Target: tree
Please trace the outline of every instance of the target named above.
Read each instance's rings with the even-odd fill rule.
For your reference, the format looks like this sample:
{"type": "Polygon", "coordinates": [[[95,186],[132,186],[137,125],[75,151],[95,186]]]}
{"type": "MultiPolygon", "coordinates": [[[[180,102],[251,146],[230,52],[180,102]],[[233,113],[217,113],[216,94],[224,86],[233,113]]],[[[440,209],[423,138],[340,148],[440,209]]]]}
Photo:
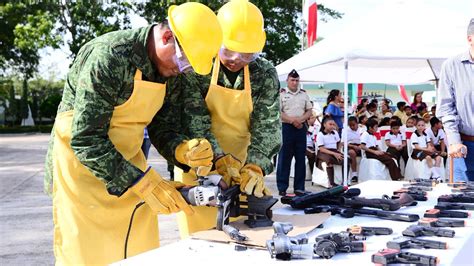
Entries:
{"type": "MultiPolygon", "coordinates": [[[[268,0],[254,0],[253,2],[261,11],[264,17],[265,29],[267,35],[267,39],[265,47],[263,51],[266,57],[276,65],[291,57],[298,52],[300,48],[301,22],[301,12],[302,6],[300,1],[268,0]]],[[[166,1],[152,0],[145,3],[139,3],[135,5],[136,11],[150,23],[154,22],[163,21],[167,16],[167,10],[170,5],[174,4],[178,5],[187,1],[180,0],[174,1],[166,1]]],[[[343,14],[319,4],[318,9],[323,21],[326,21],[331,18],[341,18],[343,14]]],[[[227,1],[211,0],[198,1],[208,6],[213,10],[216,11],[227,1]]]]}

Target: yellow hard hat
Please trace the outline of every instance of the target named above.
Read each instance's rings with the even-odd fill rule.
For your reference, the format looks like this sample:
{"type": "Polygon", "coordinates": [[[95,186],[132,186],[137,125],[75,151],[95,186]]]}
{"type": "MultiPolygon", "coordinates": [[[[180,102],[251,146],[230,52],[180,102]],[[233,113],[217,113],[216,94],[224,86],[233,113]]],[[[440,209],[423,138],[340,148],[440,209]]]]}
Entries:
{"type": "Polygon", "coordinates": [[[171,6],[168,10],[168,19],[170,27],[177,39],[195,72],[202,75],[206,75],[210,73],[212,66],[212,60],[217,54],[222,44],[223,33],[220,25],[214,12],[206,6],[200,3],[193,2],[189,2],[176,6],[171,6]]]}
{"type": "Polygon", "coordinates": [[[224,35],[223,43],[226,48],[236,52],[247,53],[254,53],[261,52],[265,44],[266,36],[264,29],[264,21],[261,11],[253,4],[245,0],[232,0],[220,8],[217,16],[222,28],[224,35]]]}

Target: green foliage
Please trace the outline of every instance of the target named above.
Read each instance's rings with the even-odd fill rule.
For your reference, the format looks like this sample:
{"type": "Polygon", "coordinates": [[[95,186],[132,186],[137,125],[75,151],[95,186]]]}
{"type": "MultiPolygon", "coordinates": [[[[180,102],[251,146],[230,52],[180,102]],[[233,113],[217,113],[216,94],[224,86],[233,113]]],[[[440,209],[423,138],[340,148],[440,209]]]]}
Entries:
{"type": "Polygon", "coordinates": [[[41,104],[39,108],[40,111],[40,115],[47,118],[54,119],[56,115],[58,107],[60,103],[61,99],[61,95],[59,94],[53,94],[46,98],[41,104]]]}
{"type": "MultiPolygon", "coordinates": [[[[299,51],[301,46],[300,42],[301,30],[301,19],[302,1],[268,0],[254,0],[253,2],[261,11],[264,17],[265,29],[267,36],[267,41],[263,52],[266,57],[276,65],[291,57],[299,51]]],[[[167,1],[151,0],[145,3],[140,3],[136,4],[136,9],[138,13],[146,19],[149,23],[163,21],[167,16],[167,10],[170,5],[174,4],[178,5],[187,1],[180,0],[174,1],[167,1]]],[[[322,21],[326,21],[332,18],[341,18],[343,14],[319,4],[318,9],[322,21]]],[[[202,1],[198,1],[208,6],[216,12],[227,1],[217,0],[206,0],[202,1]]]]}

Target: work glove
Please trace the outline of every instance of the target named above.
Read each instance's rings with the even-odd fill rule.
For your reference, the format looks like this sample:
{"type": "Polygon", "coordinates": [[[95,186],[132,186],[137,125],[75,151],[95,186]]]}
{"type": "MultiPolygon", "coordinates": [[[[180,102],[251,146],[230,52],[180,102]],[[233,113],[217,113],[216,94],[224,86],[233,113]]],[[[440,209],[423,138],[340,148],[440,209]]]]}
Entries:
{"type": "Polygon", "coordinates": [[[265,187],[263,173],[262,169],[258,166],[254,164],[246,164],[240,171],[241,180],[240,184],[240,188],[242,192],[246,193],[248,195],[253,195],[260,198],[265,195],[271,195],[271,192],[265,187]]]}
{"type": "Polygon", "coordinates": [[[175,156],[178,162],[187,165],[196,170],[197,176],[207,176],[211,170],[213,157],[213,153],[211,145],[206,139],[202,138],[197,138],[185,141],[178,145],[175,150],[175,156]]]}
{"type": "Polygon", "coordinates": [[[145,173],[143,177],[136,182],[130,189],[149,205],[152,211],[158,214],[168,214],[183,211],[188,215],[194,214],[194,212],[177,189],[184,187],[185,185],[179,182],[164,180],[155,170],[150,167],[145,173]]]}
{"type": "Polygon", "coordinates": [[[215,166],[218,173],[222,176],[224,181],[229,187],[234,184],[240,184],[240,175],[239,171],[241,167],[241,162],[237,158],[230,154],[224,155],[226,156],[221,157],[215,162],[215,166]]]}

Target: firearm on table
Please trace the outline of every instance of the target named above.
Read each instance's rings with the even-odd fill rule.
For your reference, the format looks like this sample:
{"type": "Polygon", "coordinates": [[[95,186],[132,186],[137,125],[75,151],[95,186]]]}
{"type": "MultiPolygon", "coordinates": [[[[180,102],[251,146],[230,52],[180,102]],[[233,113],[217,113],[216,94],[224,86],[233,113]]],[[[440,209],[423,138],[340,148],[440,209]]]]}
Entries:
{"type": "Polygon", "coordinates": [[[357,215],[365,215],[376,216],[377,218],[389,220],[410,222],[414,222],[419,220],[419,215],[415,214],[396,212],[384,211],[380,210],[368,209],[361,208],[361,209],[346,208],[337,206],[331,206],[328,205],[324,206],[315,206],[304,209],[305,214],[325,212],[329,212],[333,215],[338,214],[342,217],[347,218],[351,218],[357,215]]]}
{"type": "Polygon", "coordinates": [[[359,226],[355,225],[348,228],[347,227],[346,231],[351,233],[354,235],[370,236],[375,235],[389,235],[393,233],[393,229],[386,227],[371,227],[359,226]]]}
{"type": "Polygon", "coordinates": [[[418,201],[427,201],[427,194],[425,191],[419,190],[411,190],[404,188],[403,188],[393,192],[394,196],[393,194],[392,199],[399,199],[401,196],[402,195],[406,193],[407,194],[415,200],[418,201]]]}
{"type": "Polygon", "coordinates": [[[418,225],[426,226],[431,227],[465,227],[465,221],[463,220],[448,219],[428,218],[422,218],[418,223],[418,225]]]}
{"type": "Polygon", "coordinates": [[[447,243],[445,242],[430,240],[416,238],[402,237],[398,237],[400,238],[396,238],[391,241],[387,242],[387,248],[391,249],[395,249],[397,250],[413,248],[418,249],[447,249],[447,243]]]}
{"type": "Polygon", "coordinates": [[[461,182],[447,183],[447,185],[453,188],[467,188],[474,189],[474,183],[473,181],[469,181],[467,182],[463,181],[461,182]]]}
{"type": "Polygon", "coordinates": [[[419,186],[432,187],[433,187],[440,183],[439,182],[438,180],[427,179],[415,178],[414,180],[410,181],[409,182],[407,185],[419,186]]]}
{"type": "Polygon", "coordinates": [[[364,243],[356,241],[361,238],[348,232],[334,233],[326,234],[316,237],[316,243],[310,244],[308,242],[308,236],[310,232],[291,237],[287,235],[293,228],[290,223],[283,223],[275,222],[273,225],[274,233],[272,239],[267,241],[266,246],[272,258],[276,258],[280,260],[303,259],[312,259],[317,256],[327,259],[332,258],[336,253],[343,252],[363,252],[365,249],[364,243]]]}
{"type": "Polygon", "coordinates": [[[436,206],[435,205],[435,209],[444,210],[474,210],[474,204],[462,203],[458,203],[442,202],[438,202],[436,206]]]}
{"type": "Polygon", "coordinates": [[[403,237],[404,236],[411,237],[428,236],[447,237],[453,238],[455,234],[455,231],[450,229],[446,229],[431,227],[415,225],[411,225],[402,232],[403,237]]]}
{"type": "Polygon", "coordinates": [[[443,195],[439,197],[438,198],[438,202],[451,202],[470,203],[474,203],[474,195],[468,193],[464,193],[462,194],[457,194],[443,195]]]}
{"type": "Polygon", "coordinates": [[[412,197],[406,194],[402,194],[398,200],[384,199],[370,199],[359,197],[360,193],[360,189],[356,189],[352,188],[345,191],[345,187],[338,186],[322,192],[310,193],[304,195],[292,197],[282,197],[280,201],[284,204],[287,204],[296,209],[303,209],[317,205],[335,205],[343,207],[359,209],[357,208],[368,207],[393,211],[400,209],[401,206],[411,206],[416,204],[412,197]]]}
{"type": "Polygon", "coordinates": [[[469,213],[460,211],[442,210],[441,210],[434,208],[435,209],[430,209],[425,211],[424,216],[426,218],[438,218],[442,217],[451,218],[466,218],[470,216],[469,213]]]}
{"type": "Polygon", "coordinates": [[[406,184],[403,184],[403,188],[401,189],[406,189],[410,191],[421,191],[428,192],[426,191],[431,191],[434,189],[430,186],[426,186],[416,185],[416,184],[414,185],[410,183],[406,184]]]}
{"type": "Polygon", "coordinates": [[[390,249],[384,249],[372,255],[372,262],[376,264],[380,264],[384,265],[391,264],[405,264],[426,265],[436,265],[440,262],[437,257],[418,254],[407,252],[401,252],[400,250],[390,249]]]}

